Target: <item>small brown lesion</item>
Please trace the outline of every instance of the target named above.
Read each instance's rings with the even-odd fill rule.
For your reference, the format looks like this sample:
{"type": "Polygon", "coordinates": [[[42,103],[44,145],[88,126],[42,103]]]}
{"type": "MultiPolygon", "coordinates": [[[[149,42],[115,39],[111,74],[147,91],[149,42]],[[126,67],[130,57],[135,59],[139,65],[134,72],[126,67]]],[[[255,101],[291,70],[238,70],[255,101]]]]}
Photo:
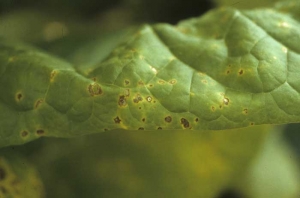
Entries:
{"type": "Polygon", "coordinates": [[[169,83],[173,85],[177,83],[178,82],[174,79],[170,80],[169,83]]]}
{"type": "Polygon", "coordinates": [[[227,70],[226,73],[229,74],[230,72],[230,70],[227,70]]]}
{"type": "Polygon", "coordinates": [[[39,130],[36,130],[37,135],[44,135],[45,133],[46,132],[42,129],[37,129],[39,130]]]}
{"type": "Polygon", "coordinates": [[[115,118],[114,117],[114,121],[116,124],[120,124],[121,120],[118,116],[115,118]]]}
{"type": "Polygon", "coordinates": [[[223,100],[224,105],[228,105],[229,103],[229,99],[225,97],[223,100]]]}
{"type": "Polygon", "coordinates": [[[252,126],[255,124],[252,122],[249,124],[252,126]]]}
{"type": "Polygon", "coordinates": [[[157,130],[162,130],[162,127],[158,127],[157,130]]]}
{"type": "Polygon", "coordinates": [[[142,118],[142,122],[145,122],[145,118],[142,118]]]}
{"type": "Polygon", "coordinates": [[[199,118],[195,118],[195,122],[198,122],[199,120],[199,118]]]}
{"type": "Polygon", "coordinates": [[[134,97],[136,98],[133,98],[133,102],[135,103],[138,103],[144,99],[138,94],[134,97]]]}
{"type": "Polygon", "coordinates": [[[16,95],[16,99],[19,103],[23,98],[23,94],[20,92],[19,91],[16,95]]]}
{"type": "Polygon", "coordinates": [[[101,86],[97,83],[93,82],[95,83],[93,83],[88,86],[88,90],[91,96],[100,95],[103,93],[101,86]]]}
{"type": "Polygon", "coordinates": [[[187,119],[183,118],[181,118],[181,123],[184,127],[185,128],[189,128],[190,125],[187,119]]]}
{"type": "Polygon", "coordinates": [[[144,130],[144,128],[143,127],[139,127],[138,130],[144,130]]]}
{"type": "Polygon", "coordinates": [[[29,133],[28,132],[24,130],[24,131],[21,132],[21,137],[25,137],[24,138],[28,136],[29,133]]]}
{"type": "Polygon", "coordinates": [[[215,111],[215,107],[213,105],[211,108],[212,111],[215,111]]]}
{"type": "Polygon", "coordinates": [[[122,96],[119,96],[119,98],[118,102],[119,106],[126,106],[127,104],[126,99],[124,95],[120,95],[122,96]]]}
{"type": "Polygon", "coordinates": [[[43,102],[45,100],[41,99],[38,99],[35,104],[35,109],[39,107],[43,102]]]}
{"type": "Polygon", "coordinates": [[[127,87],[130,83],[130,81],[126,79],[125,78],[124,83],[127,87]]]}
{"type": "Polygon", "coordinates": [[[165,122],[169,122],[168,123],[172,122],[172,117],[170,116],[166,116],[165,118],[165,122]]]}
{"type": "Polygon", "coordinates": [[[6,170],[5,172],[4,168],[0,167],[0,181],[4,180],[6,177],[6,170]]]}
{"type": "Polygon", "coordinates": [[[246,107],[244,110],[243,108],[243,113],[246,114],[248,114],[248,109],[246,107]]]}
{"type": "Polygon", "coordinates": [[[244,72],[242,68],[238,73],[240,74],[238,75],[242,75],[244,72]]]}
{"type": "Polygon", "coordinates": [[[144,86],[144,82],[142,81],[138,81],[138,85],[140,86],[144,86]]]}
{"type": "Polygon", "coordinates": [[[158,80],[158,83],[162,85],[166,84],[165,83],[165,81],[163,80],[158,80]]]}

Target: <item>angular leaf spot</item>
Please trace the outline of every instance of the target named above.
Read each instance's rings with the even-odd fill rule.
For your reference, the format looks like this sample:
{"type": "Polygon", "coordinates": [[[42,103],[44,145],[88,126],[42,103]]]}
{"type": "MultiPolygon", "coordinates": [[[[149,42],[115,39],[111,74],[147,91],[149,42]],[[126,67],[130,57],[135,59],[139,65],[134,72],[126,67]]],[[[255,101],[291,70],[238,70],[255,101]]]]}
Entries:
{"type": "Polygon", "coordinates": [[[122,121],[121,120],[118,116],[115,118],[114,117],[114,121],[117,125],[118,124],[122,121]]]}

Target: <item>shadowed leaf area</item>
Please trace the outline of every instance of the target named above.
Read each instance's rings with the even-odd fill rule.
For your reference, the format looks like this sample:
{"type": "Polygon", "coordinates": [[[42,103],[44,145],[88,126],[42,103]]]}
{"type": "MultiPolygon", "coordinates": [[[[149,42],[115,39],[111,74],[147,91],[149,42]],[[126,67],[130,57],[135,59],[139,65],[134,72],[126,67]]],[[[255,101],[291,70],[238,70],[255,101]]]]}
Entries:
{"type": "Polygon", "coordinates": [[[115,129],[138,130],[169,130],[177,129],[208,130],[221,130],[265,124],[280,124],[300,121],[299,79],[300,71],[300,30],[299,26],[300,12],[300,2],[295,0],[282,2],[270,9],[239,10],[231,8],[222,8],[213,10],[200,17],[186,20],[175,26],[166,24],[144,25],[138,31],[117,47],[103,60],[88,65],[68,63],[31,47],[12,42],[0,41],[0,129],[1,133],[0,146],[5,146],[24,143],[42,136],[71,137],[115,129]]]}

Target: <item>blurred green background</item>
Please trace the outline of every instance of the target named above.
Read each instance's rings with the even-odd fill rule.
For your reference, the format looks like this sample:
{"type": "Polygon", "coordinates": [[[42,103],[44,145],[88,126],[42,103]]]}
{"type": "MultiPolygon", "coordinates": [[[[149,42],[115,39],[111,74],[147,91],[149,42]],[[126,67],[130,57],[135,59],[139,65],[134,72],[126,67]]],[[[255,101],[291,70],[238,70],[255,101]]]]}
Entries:
{"type": "MultiPolygon", "coordinates": [[[[64,139],[44,138],[25,145],[9,147],[2,150],[3,153],[16,152],[26,157],[29,162],[35,166],[41,177],[45,187],[47,197],[63,198],[100,197],[168,197],[259,198],[291,198],[300,196],[299,185],[300,141],[299,124],[289,124],[291,125],[270,127],[266,126],[224,131],[150,131],[146,132],[116,131],[70,139],[64,139]]],[[[180,20],[201,15],[210,9],[223,6],[230,6],[242,9],[261,7],[272,5],[277,0],[255,0],[251,1],[225,0],[172,0],[91,0],[87,1],[77,0],[1,0],[0,5],[0,38],[7,40],[18,40],[35,46],[50,53],[72,62],[77,69],[87,67],[102,60],[121,42],[130,36],[141,23],[170,23],[175,24],[180,20]]]]}

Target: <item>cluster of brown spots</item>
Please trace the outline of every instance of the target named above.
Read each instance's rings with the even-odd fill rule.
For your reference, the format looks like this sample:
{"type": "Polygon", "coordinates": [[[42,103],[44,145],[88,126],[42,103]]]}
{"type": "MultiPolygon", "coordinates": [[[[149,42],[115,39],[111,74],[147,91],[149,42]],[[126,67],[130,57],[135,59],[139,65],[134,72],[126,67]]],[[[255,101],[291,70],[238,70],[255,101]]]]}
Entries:
{"type": "Polygon", "coordinates": [[[189,124],[188,120],[184,118],[181,118],[181,123],[184,127],[185,128],[189,128],[190,125],[189,124]]]}
{"type": "Polygon", "coordinates": [[[24,130],[24,131],[21,132],[21,136],[24,137],[28,136],[29,133],[28,132],[24,130]]]}
{"type": "Polygon", "coordinates": [[[143,127],[139,127],[138,130],[144,130],[144,128],[143,127]]]}
{"type": "Polygon", "coordinates": [[[6,174],[5,170],[1,167],[0,168],[0,181],[4,180],[6,178],[6,174]]]}
{"type": "Polygon", "coordinates": [[[241,75],[245,72],[241,69],[238,73],[240,74],[238,75],[241,75]]]}
{"type": "Polygon", "coordinates": [[[54,81],[53,80],[57,73],[57,71],[53,70],[50,75],[50,81],[54,81]]]}
{"type": "Polygon", "coordinates": [[[223,101],[224,104],[227,105],[229,104],[229,99],[228,98],[224,98],[223,101]]]}
{"type": "Polygon", "coordinates": [[[199,120],[199,118],[195,118],[195,122],[198,122],[199,120]]]}
{"type": "Polygon", "coordinates": [[[97,83],[93,83],[88,86],[88,90],[91,96],[97,95],[101,95],[102,94],[102,90],[100,85],[97,83]]]}
{"type": "Polygon", "coordinates": [[[244,114],[248,114],[248,109],[243,109],[244,114]]]}
{"type": "Polygon", "coordinates": [[[41,104],[43,103],[43,99],[38,99],[35,104],[35,108],[38,108],[40,105],[41,104]]]}
{"type": "Polygon", "coordinates": [[[142,118],[142,121],[145,122],[145,118],[142,118]]]}
{"type": "Polygon", "coordinates": [[[114,121],[116,124],[120,124],[121,120],[118,116],[115,118],[114,117],[114,121]]]}
{"type": "Polygon", "coordinates": [[[124,95],[122,95],[121,97],[120,95],[118,102],[119,106],[126,106],[127,102],[126,103],[126,99],[124,95]]]}
{"type": "Polygon", "coordinates": [[[126,79],[124,82],[126,86],[130,84],[130,81],[126,79]]]}
{"type": "Polygon", "coordinates": [[[173,85],[176,84],[177,81],[174,79],[170,80],[169,83],[173,85]]]}
{"type": "Polygon", "coordinates": [[[43,135],[45,132],[43,129],[39,129],[35,132],[39,135],[43,135]]]}
{"type": "Polygon", "coordinates": [[[161,130],[162,130],[162,127],[159,127],[156,129],[161,130]]]}
{"type": "Polygon", "coordinates": [[[21,101],[23,97],[24,96],[20,93],[17,93],[16,96],[17,101],[21,101]]]}
{"type": "Polygon", "coordinates": [[[167,116],[166,118],[165,116],[165,121],[169,123],[172,122],[172,117],[171,116],[167,116]]]}
{"type": "Polygon", "coordinates": [[[138,93],[135,98],[133,100],[134,103],[137,103],[143,100],[143,99],[138,93]]]}

